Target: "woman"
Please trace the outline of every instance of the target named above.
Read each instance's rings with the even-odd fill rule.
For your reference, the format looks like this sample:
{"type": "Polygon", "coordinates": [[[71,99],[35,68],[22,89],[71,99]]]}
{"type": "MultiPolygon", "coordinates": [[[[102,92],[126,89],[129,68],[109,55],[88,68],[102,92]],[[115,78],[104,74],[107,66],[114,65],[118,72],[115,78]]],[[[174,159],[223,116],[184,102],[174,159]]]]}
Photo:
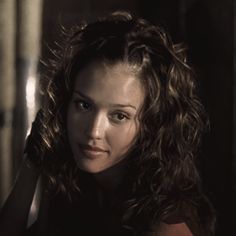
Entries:
{"type": "Polygon", "coordinates": [[[196,87],[192,71],[186,62],[184,51],[179,45],[174,45],[166,32],[142,19],[136,19],[126,12],[115,12],[110,16],[81,27],[75,27],[67,38],[46,84],[44,105],[37,116],[28,139],[25,151],[27,160],[12,192],[2,211],[2,231],[17,235],[21,232],[30,235],[123,235],[194,236],[213,235],[214,227],[214,213],[201,188],[199,175],[195,165],[196,153],[205,124],[203,108],[196,94],[196,87]],[[43,192],[39,215],[34,225],[25,231],[26,219],[36,182],[40,174],[43,180],[43,192]],[[17,216],[12,217],[10,213],[19,193],[23,191],[21,187],[25,181],[30,182],[24,196],[17,216]],[[10,227],[7,219],[13,219],[15,228],[10,227]]]}

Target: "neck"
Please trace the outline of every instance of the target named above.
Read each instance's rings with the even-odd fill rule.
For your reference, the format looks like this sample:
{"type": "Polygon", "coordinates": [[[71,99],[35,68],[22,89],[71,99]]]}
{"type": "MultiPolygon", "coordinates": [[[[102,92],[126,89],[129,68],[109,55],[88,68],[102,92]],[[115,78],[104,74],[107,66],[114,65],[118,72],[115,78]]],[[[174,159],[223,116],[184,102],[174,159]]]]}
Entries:
{"type": "Polygon", "coordinates": [[[95,180],[98,184],[102,191],[107,193],[110,194],[114,194],[119,185],[120,184],[127,173],[129,165],[129,161],[128,158],[121,161],[115,165],[101,172],[93,174],[93,176],[95,180]]]}

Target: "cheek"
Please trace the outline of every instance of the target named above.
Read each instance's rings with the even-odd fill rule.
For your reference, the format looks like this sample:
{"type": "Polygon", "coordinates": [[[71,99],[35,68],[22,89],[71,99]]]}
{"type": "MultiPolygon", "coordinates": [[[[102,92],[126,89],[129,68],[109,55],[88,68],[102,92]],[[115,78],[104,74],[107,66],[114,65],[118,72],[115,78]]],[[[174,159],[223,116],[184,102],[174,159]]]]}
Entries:
{"type": "Polygon", "coordinates": [[[118,151],[127,151],[135,143],[138,132],[138,128],[139,128],[137,124],[130,124],[129,126],[125,126],[115,132],[112,133],[112,137],[110,136],[112,141],[112,145],[116,147],[118,151]]]}

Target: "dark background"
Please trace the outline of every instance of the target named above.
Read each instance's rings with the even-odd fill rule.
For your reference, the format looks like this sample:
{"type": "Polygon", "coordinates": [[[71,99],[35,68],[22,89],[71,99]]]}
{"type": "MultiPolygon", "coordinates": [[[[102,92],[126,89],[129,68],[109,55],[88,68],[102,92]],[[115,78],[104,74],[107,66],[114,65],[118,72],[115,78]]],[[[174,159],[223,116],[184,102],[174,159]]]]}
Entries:
{"type": "Polygon", "coordinates": [[[233,177],[236,169],[232,167],[235,161],[233,157],[234,129],[233,115],[234,111],[234,43],[234,4],[233,0],[135,0],[103,0],[99,1],[93,0],[82,0],[78,1],[74,0],[45,0],[43,10],[43,28],[42,51],[42,59],[47,60],[51,55],[49,48],[55,48],[55,40],[60,42],[61,26],[69,27],[83,20],[92,20],[110,11],[117,10],[128,10],[138,16],[143,17],[152,22],[164,26],[170,33],[175,43],[184,42],[188,47],[189,60],[193,64],[198,76],[200,87],[200,94],[210,118],[211,130],[205,137],[203,143],[202,153],[200,169],[205,190],[216,210],[218,219],[217,228],[217,235],[235,235],[232,230],[233,220],[233,199],[232,195],[233,183],[233,177]]]}

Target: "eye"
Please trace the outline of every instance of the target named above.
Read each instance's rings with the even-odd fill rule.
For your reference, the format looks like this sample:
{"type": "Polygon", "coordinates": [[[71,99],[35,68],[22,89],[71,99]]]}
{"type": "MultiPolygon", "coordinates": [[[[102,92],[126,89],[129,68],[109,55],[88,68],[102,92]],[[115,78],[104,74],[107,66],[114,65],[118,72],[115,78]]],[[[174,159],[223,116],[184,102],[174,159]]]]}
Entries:
{"type": "Polygon", "coordinates": [[[74,103],[77,109],[82,111],[86,111],[90,109],[91,107],[91,106],[88,102],[81,100],[74,100],[74,103]]]}
{"type": "Polygon", "coordinates": [[[128,114],[126,114],[122,112],[116,112],[111,115],[112,119],[116,122],[123,122],[129,119],[129,118],[128,114]]]}

